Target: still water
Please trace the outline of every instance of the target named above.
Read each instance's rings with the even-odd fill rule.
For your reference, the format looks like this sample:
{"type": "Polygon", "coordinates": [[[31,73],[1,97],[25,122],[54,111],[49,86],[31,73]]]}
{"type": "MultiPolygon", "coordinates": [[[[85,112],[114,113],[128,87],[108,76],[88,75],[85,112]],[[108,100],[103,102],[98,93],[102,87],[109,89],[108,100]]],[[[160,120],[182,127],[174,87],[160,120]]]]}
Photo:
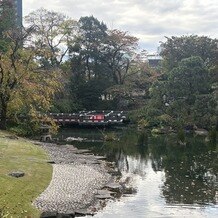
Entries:
{"type": "Polygon", "coordinates": [[[67,137],[79,137],[86,138],[90,142],[72,142],[79,148],[87,148],[91,150],[96,154],[107,156],[108,160],[115,162],[118,169],[125,176],[129,176],[133,178],[133,183],[137,190],[136,194],[124,197],[118,200],[109,202],[104,209],[94,216],[96,218],[123,218],[160,217],[164,218],[171,217],[209,217],[218,217],[218,149],[216,143],[206,143],[204,138],[189,136],[186,137],[186,145],[177,145],[177,140],[175,135],[167,136],[150,136],[145,133],[136,131],[133,129],[117,130],[113,129],[108,130],[86,129],[61,129],[60,135],[63,139],[67,137]],[[114,137],[119,138],[119,141],[107,142],[100,141],[105,134],[114,137]]]}

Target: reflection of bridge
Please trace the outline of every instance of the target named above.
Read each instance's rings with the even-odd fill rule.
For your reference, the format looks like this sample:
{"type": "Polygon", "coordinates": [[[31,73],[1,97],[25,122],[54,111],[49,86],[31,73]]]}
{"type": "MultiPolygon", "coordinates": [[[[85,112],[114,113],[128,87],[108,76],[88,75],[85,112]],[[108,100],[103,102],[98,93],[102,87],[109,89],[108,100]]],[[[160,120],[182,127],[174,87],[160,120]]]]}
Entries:
{"type": "Polygon", "coordinates": [[[127,120],[127,112],[121,111],[81,111],[83,112],[75,113],[52,113],[48,114],[49,116],[53,118],[55,122],[61,125],[69,124],[74,125],[79,125],[83,126],[87,125],[92,126],[100,126],[119,125],[125,123],[127,120]]]}

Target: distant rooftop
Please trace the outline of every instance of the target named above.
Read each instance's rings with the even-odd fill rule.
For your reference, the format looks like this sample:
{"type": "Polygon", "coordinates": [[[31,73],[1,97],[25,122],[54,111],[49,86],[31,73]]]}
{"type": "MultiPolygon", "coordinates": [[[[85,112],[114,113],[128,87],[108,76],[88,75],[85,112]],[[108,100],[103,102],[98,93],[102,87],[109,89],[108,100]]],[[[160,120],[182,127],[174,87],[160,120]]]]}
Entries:
{"type": "Polygon", "coordinates": [[[163,58],[158,54],[148,54],[147,57],[148,60],[162,60],[163,58]]]}

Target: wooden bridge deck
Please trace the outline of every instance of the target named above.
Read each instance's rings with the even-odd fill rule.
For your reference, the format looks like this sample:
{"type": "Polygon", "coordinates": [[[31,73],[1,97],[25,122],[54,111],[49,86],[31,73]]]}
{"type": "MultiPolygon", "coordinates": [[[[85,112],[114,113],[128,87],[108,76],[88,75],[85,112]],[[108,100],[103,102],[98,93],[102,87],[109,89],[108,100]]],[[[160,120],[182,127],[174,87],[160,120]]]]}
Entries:
{"type": "Polygon", "coordinates": [[[53,118],[55,122],[61,125],[70,124],[78,125],[83,126],[87,125],[94,126],[103,126],[116,125],[120,125],[126,122],[127,120],[127,112],[123,111],[82,111],[78,113],[52,113],[48,114],[49,116],[53,118]]]}

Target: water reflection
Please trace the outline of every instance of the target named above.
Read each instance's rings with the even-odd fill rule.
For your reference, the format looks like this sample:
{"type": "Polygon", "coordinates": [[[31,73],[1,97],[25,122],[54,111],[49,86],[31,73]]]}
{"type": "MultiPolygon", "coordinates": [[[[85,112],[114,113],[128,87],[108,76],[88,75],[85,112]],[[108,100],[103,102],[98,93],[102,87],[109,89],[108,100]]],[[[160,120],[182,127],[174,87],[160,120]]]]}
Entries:
{"type": "Polygon", "coordinates": [[[163,161],[165,176],[166,180],[163,187],[163,193],[167,203],[177,203],[192,204],[196,203],[201,204],[209,204],[207,203],[216,204],[217,202],[216,196],[217,186],[216,180],[217,172],[217,153],[215,152],[208,146],[200,140],[191,140],[189,146],[184,148],[173,147],[166,155],[163,161]]]}
{"type": "Polygon", "coordinates": [[[130,168],[133,168],[135,173],[143,176],[146,172],[145,168],[147,165],[147,161],[150,160],[152,168],[154,172],[163,171],[165,172],[165,181],[162,187],[162,193],[167,203],[176,204],[180,203],[183,204],[217,204],[217,177],[218,173],[217,154],[214,145],[206,144],[202,138],[197,138],[189,137],[187,140],[187,145],[185,146],[174,144],[175,141],[173,137],[172,138],[164,136],[148,139],[147,134],[133,133],[129,132],[122,137],[120,142],[114,143],[107,143],[108,149],[112,147],[114,148],[115,160],[117,163],[121,171],[130,171],[130,168]]]}
{"type": "MultiPolygon", "coordinates": [[[[218,174],[217,149],[215,144],[204,143],[204,139],[197,137],[187,137],[187,146],[177,145],[175,136],[165,136],[151,137],[145,132],[138,132],[131,129],[119,132],[120,140],[115,142],[89,143],[80,143],[76,146],[91,149],[96,153],[102,155],[106,155],[109,160],[115,161],[119,170],[124,174],[128,173],[133,175],[136,179],[136,185],[138,188],[138,192],[136,196],[132,196],[126,204],[129,205],[129,210],[132,208],[133,213],[127,209],[124,213],[118,210],[125,209],[125,205],[119,209],[118,205],[123,203],[117,203],[116,208],[118,209],[117,213],[125,217],[160,217],[183,216],[199,217],[203,217],[208,214],[212,217],[218,216],[217,208],[218,196],[218,181],[217,176],[218,174]],[[196,208],[201,209],[201,211],[196,211],[196,208]],[[165,208],[165,214],[161,208],[165,208]]],[[[115,212],[110,211],[110,206],[108,206],[102,217],[113,217],[108,214],[114,214],[115,212]]],[[[101,134],[97,134],[94,138],[101,138],[101,134]]],[[[99,213],[97,217],[102,216],[99,213]]],[[[89,130],[85,131],[90,134],[89,130]]]]}

